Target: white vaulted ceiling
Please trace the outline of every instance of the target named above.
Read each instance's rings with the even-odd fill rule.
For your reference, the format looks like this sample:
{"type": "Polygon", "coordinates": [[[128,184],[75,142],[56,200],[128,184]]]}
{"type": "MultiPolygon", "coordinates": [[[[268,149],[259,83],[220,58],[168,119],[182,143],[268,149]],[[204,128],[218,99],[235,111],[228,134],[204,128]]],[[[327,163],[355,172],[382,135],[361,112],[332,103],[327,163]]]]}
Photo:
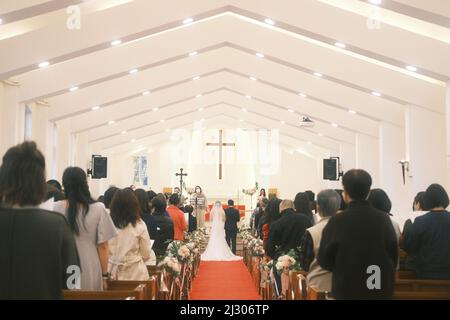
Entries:
{"type": "Polygon", "coordinates": [[[378,138],[378,125],[381,120],[403,128],[405,106],[414,105],[441,114],[445,111],[445,86],[450,77],[450,7],[446,1],[434,0],[383,0],[379,6],[360,0],[214,0],[123,0],[59,1],[2,0],[0,6],[0,78],[19,81],[21,103],[44,101],[49,104],[50,121],[70,119],[73,134],[87,133],[89,143],[112,152],[132,152],[136,147],[130,140],[139,140],[139,145],[150,145],[169,137],[168,129],[191,126],[201,117],[208,126],[220,123],[250,128],[279,128],[281,143],[289,148],[304,147],[313,155],[328,150],[337,151],[341,143],[354,144],[357,133],[378,138]],[[81,29],[68,30],[66,8],[72,5],[80,6],[81,29]],[[308,116],[317,123],[314,128],[300,128],[299,123],[302,116],[308,116]],[[47,68],[38,68],[41,62],[50,62],[47,68]],[[113,40],[121,40],[121,45],[111,46],[113,40]],[[191,24],[182,22],[192,17],[191,24]]]}

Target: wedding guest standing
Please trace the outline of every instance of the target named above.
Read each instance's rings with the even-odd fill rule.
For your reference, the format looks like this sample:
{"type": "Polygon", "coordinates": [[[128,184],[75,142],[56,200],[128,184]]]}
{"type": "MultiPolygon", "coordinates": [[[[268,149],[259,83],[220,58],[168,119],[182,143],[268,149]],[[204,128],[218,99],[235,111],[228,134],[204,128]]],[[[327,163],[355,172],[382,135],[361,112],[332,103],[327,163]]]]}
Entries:
{"type": "Polygon", "coordinates": [[[167,207],[167,211],[169,214],[172,220],[174,227],[174,240],[183,240],[184,238],[184,233],[187,229],[187,224],[184,216],[184,212],[181,211],[178,207],[180,200],[180,196],[175,193],[170,196],[169,201],[169,206],[167,207]]]}
{"type": "Polygon", "coordinates": [[[92,198],[88,186],[86,174],[81,168],[75,167],[68,167],[63,174],[63,183],[66,200],[55,203],[54,210],[65,215],[69,223],[69,225],[75,237],[81,263],[81,290],[90,291],[98,291],[103,289],[104,280],[108,277],[108,241],[117,235],[117,231],[111,218],[102,203],[95,202],[92,198]]]}
{"type": "Polygon", "coordinates": [[[118,280],[148,280],[149,276],[145,262],[149,260],[151,255],[151,251],[150,239],[146,225],[140,217],[140,209],[138,201],[134,193],[130,188],[117,191],[111,204],[111,217],[118,231],[118,235],[109,241],[109,251],[110,255],[109,262],[109,271],[113,279],[118,280]]]}
{"type": "Polygon", "coordinates": [[[372,207],[367,200],[372,183],[372,178],[366,171],[358,169],[349,170],[342,178],[344,199],[348,205],[348,209],[331,217],[323,231],[318,256],[318,263],[324,269],[332,272],[332,294],[337,299],[392,299],[394,290],[395,274],[398,256],[398,243],[392,223],[387,214],[372,207]],[[379,285],[373,287],[368,285],[368,277],[378,271],[379,279],[379,285]]]}
{"type": "Polygon", "coordinates": [[[164,255],[169,243],[174,240],[174,225],[170,217],[166,211],[166,200],[164,195],[158,195],[153,198],[152,203],[153,215],[155,218],[157,229],[154,245],[153,243],[153,249],[156,255],[160,257],[164,255]]]}
{"type": "Polygon", "coordinates": [[[404,233],[404,248],[407,253],[415,256],[416,275],[420,279],[450,280],[450,214],[446,209],[449,205],[449,198],[444,188],[438,184],[431,184],[425,192],[424,199],[425,206],[431,210],[427,214],[417,217],[411,227],[404,233]]]}
{"type": "Polygon", "coordinates": [[[331,282],[332,276],[331,272],[320,267],[317,260],[322,234],[322,232],[331,217],[334,216],[340,207],[341,197],[336,191],[329,189],[320,192],[317,197],[317,210],[321,218],[317,224],[307,229],[300,246],[301,250],[299,256],[300,264],[303,270],[308,272],[307,279],[307,285],[316,287],[323,291],[331,292],[331,282]]]}
{"type": "Polygon", "coordinates": [[[79,261],[75,241],[66,219],[60,214],[37,208],[44,200],[46,193],[45,170],[45,158],[33,142],[25,142],[8,150],[4,155],[0,169],[0,300],[9,299],[16,300],[41,299],[50,300],[63,298],[62,290],[67,288],[67,278],[73,274],[68,267],[74,266],[79,268],[79,261]]]}
{"type": "Polygon", "coordinates": [[[138,189],[134,191],[134,193],[138,201],[140,207],[141,217],[141,218],[145,223],[147,227],[150,238],[150,239],[154,240],[156,236],[157,229],[156,227],[156,223],[155,219],[151,213],[151,207],[149,202],[148,195],[146,191],[142,189],[138,189]]]}
{"type": "Polygon", "coordinates": [[[197,227],[202,229],[205,225],[205,213],[207,209],[207,200],[200,186],[196,186],[195,189],[195,193],[192,195],[191,200],[191,204],[194,208],[194,212],[197,219],[197,227]]]}

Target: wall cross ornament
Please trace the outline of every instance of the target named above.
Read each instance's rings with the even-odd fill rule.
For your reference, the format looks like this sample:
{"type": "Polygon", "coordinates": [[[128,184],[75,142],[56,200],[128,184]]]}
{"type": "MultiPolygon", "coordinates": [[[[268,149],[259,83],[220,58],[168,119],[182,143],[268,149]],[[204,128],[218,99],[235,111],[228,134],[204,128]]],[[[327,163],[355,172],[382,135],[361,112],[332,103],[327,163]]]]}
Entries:
{"type": "Polygon", "coordinates": [[[409,161],[403,160],[399,161],[400,165],[401,163],[402,173],[403,183],[405,186],[406,182],[406,173],[409,173],[410,168],[409,167],[409,161]]]}

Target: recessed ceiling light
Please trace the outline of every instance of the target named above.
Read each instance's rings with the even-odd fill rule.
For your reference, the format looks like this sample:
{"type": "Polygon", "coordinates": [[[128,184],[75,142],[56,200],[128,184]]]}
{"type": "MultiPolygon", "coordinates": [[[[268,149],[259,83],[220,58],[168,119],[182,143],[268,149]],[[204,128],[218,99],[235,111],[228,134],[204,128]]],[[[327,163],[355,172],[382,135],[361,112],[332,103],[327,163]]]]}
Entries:
{"type": "Polygon", "coordinates": [[[282,120],[280,120],[280,123],[284,125],[285,123],[286,125],[286,122],[282,120]]]}
{"type": "Polygon", "coordinates": [[[241,122],[244,122],[244,120],[242,119],[238,120],[241,122]]]}
{"type": "Polygon", "coordinates": [[[163,119],[161,119],[160,122],[161,123],[165,122],[165,120],[163,119]]]}
{"type": "Polygon", "coordinates": [[[379,97],[381,97],[381,93],[374,91],[373,90],[372,95],[379,97]]]}
{"type": "Polygon", "coordinates": [[[248,99],[252,99],[252,96],[248,95],[244,96],[248,99]]]}
{"type": "Polygon", "coordinates": [[[406,69],[410,71],[415,72],[417,71],[417,68],[413,66],[406,66],[406,69]]]}
{"type": "Polygon", "coordinates": [[[322,74],[318,72],[314,72],[314,75],[318,77],[323,77],[323,75],[322,74]]]}
{"type": "Polygon", "coordinates": [[[183,24],[188,24],[193,22],[193,18],[185,18],[187,19],[183,20],[183,24]]]}
{"type": "Polygon", "coordinates": [[[198,111],[201,112],[205,109],[203,108],[199,108],[198,111]]]}
{"type": "Polygon", "coordinates": [[[136,139],[131,139],[131,143],[135,143],[136,141],[136,139]]]}
{"type": "Polygon", "coordinates": [[[152,111],[156,111],[155,112],[159,110],[160,109],[156,107],[152,109],[152,111]]]}
{"type": "Polygon", "coordinates": [[[307,95],[303,93],[299,93],[299,97],[300,96],[304,98],[308,97],[307,96],[307,95]]]}
{"type": "Polygon", "coordinates": [[[245,108],[240,109],[244,112],[247,112],[247,109],[245,108]]]}
{"type": "Polygon", "coordinates": [[[198,80],[200,79],[200,76],[196,76],[191,79],[195,80],[193,81],[198,80]]]}
{"type": "Polygon", "coordinates": [[[122,40],[115,40],[110,43],[112,47],[113,46],[117,46],[121,44],[122,42],[122,40]]]}
{"type": "Polygon", "coordinates": [[[253,81],[256,81],[257,79],[255,77],[251,76],[248,78],[253,81]]]}
{"type": "Polygon", "coordinates": [[[117,123],[113,120],[112,120],[107,123],[110,125],[117,123]]]}
{"type": "Polygon", "coordinates": [[[288,109],[288,112],[292,113],[296,112],[292,109],[288,109]]]}
{"type": "Polygon", "coordinates": [[[318,133],[318,136],[323,137],[324,135],[322,133],[318,133]]]}
{"type": "Polygon", "coordinates": [[[258,52],[257,54],[256,52],[256,56],[260,58],[264,58],[264,54],[258,52]]]}
{"type": "Polygon", "coordinates": [[[141,94],[145,95],[149,95],[150,93],[150,91],[146,90],[148,91],[145,91],[141,94]]]}
{"type": "Polygon", "coordinates": [[[49,66],[50,64],[49,62],[45,61],[38,64],[39,69],[40,68],[45,68],[49,66]]]}
{"type": "Polygon", "coordinates": [[[100,109],[100,106],[95,106],[91,108],[93,111],[96,111],[100,109]]]}
{"type": "Polygon", "coordinates": [[[336,46],[340,48],[346,48],[346,45],[344,43],[340,42],[336,42],[335,45],[336,46]]]}
{"type": "Polygon", "coordinates": [[[338,127],[338,124],[334,123],[331,123],[331,127],[332,126],[336,128],[338,127]]]}
{"type": "Polygon", "coordinates": [[[190,55],[191,57],[196,55],[199,53],[196,51],[189,53],[189,57],[190,55]]]}
{"type": "Polygon", "coordinates": [[[127,133],[127,131],[125,130],[121,132],[122,135],[127,133]]]}
{"type": "Polygon", "coordinates": [[[274,21],[268,18],[267,18],[263,21],[266,23],[270,25],[274,25],[276,23],[274,21]]]}
{"type": "Polygon", "coordinates": [[[348,112],[351,114],[356,114],[357,112],[353,110],[349,109],[348,112]]]}
{"type": "Polygon", "coordinates": [[[377,5],[380,5],[382,2],[382,0],[369,0],[369,3],[377,5]]]}
{"type": "Polygon", "coordinates": [[[76,86],[72,87],[68,90],[71,92],[72,92],[76,91],[80,88],[76,86]]]}
{"type": "Polygon", "coordinates": [[[134,74],[138,72],[140,70],[136,69],[133,69],[129,71],[129,74],[134,74]]]}
{"type": "Polygon", "coordinates": [[[197,93],[196,98],[199,98],[203,96],[202,94],[198,94],[197,93]]]}

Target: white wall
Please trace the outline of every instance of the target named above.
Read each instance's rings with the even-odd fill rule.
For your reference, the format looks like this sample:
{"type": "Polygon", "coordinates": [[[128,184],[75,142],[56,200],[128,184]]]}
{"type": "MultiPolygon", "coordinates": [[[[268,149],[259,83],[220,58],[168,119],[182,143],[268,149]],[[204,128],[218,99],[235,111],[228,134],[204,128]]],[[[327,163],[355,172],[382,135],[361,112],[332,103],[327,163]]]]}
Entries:
{"type": "Polygon", "coordinates": [[[365,170],[371,175],[372,179],[372,187],[380,187],[380,180],[379,151],[379,141],[375,138],[367,135],[361,134],[356,134],[356,159],[355,164],[356,168],[365,170]]]}
{"type": "MultiPolygon", "coordinates": [[[[408,186],[403,183],[401,165],[399,161],[404,160],[406,156],[405,143],[405,131],[403,127],[399,127],[388,123],[381,123],[379,128],[380,134],[379,146],[380,150],[380,186],[389,196],[392,202],[392,214],[409,212],[411,207],[412,199],[410,195],[408,186]]],[[[407,176],[405,181],[408,181],[407,176]]]]}
{"type": "Polygon", "coordinates": [[[420,191],[424,191],[431,183],[439,183],[445,186],[447,182],[447,167],[446,162],[447,154],[446,145],[447,147],[446,134],[446,119],[445,115],[430,111],[414,106],[409,106],[406,115],[407,139],[407,156],[410,161],[411,175],[409,182],[411,185],[411,196],[420,191]]]}

